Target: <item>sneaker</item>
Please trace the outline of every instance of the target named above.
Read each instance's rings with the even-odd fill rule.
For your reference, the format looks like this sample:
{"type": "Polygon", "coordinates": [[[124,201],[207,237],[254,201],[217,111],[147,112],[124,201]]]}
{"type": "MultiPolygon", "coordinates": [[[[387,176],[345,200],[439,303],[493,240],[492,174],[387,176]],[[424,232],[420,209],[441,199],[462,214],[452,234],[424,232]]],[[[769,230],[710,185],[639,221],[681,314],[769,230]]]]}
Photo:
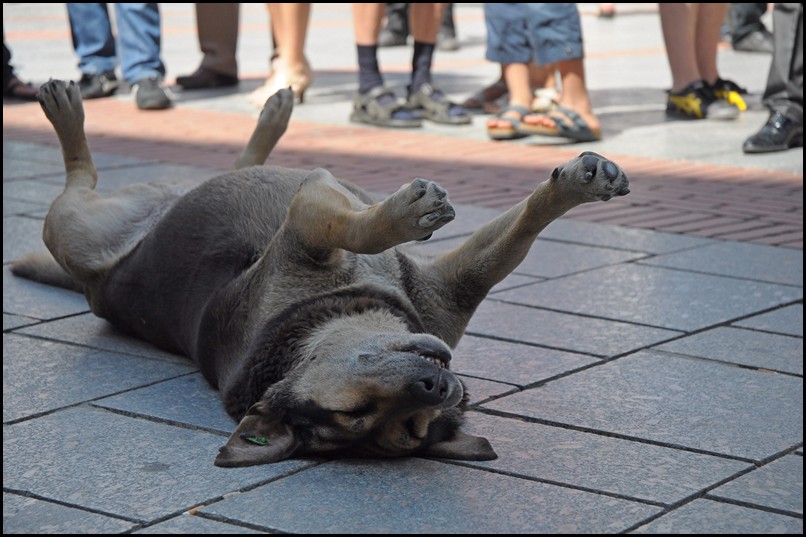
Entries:
{"type": "Polygon", "coordinates": [[[747,95],[748,93],[746,89],[739,86],[734,81],[718,78],[711,88],[717,98],[727,102],[728,104],[736,106],[741,111],[746,111],[748,108],[743,96],[747,95]]]}
{"type": "Polygon", "coordinates": [[[142,110],[158,110],[170,108],[173,104],[167,90],[163,87],[162,80],[155,77],[140,80],[133,86],[137,107],[142,110]]]}
{"type": "Polygon", "coordinates": [[[669,92],[666,111],[667,115],[690,119],[736,119],[739,115],[739,110],[736,106],[718,98],[708,84],[700,80],[690,84],[680,92],[675,93],[669,92]]]}
{"type": "Polygon", "coordinates": [[[91,99],[107,97],[112,95],[117,91],[119,84],[114,72],[108,72],[95,75],[83,74],[78,84],[81,95],[83,99],[91,99]]]}

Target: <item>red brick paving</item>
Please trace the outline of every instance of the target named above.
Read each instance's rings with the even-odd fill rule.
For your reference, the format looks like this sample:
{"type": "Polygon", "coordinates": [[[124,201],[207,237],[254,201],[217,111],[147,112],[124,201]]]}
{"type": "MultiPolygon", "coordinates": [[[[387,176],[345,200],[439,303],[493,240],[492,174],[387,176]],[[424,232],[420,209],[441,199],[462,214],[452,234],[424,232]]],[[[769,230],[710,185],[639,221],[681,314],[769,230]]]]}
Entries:
{"type": "MultiPolygon", "coordinates": [[[[574,150],[442,137],[427,134],[345,126],[293,122],[269,162],[273,164],[304,168],[322,167],[376,192],[392,191],[415,176],[436,179],[449,190],[453,202],[504,209],[524,198],[538,182],[548,177],[554,167],[578,154],[574,150]]],[[[768,244],[803,249],[803,176],[799,174],[629,156],[608,155],[621,165],[631,179],[631,195],[603,204],[586,204],[567,213],[570,218],[707,237],[768,244]]],[[[137,111],[130,102],[111,99],[86,102],[88,136],[92,150],[164,162],[199,166],[220,170],[229,169],[254,126],[254,118],[239,114],[182,108],[151,114],[137,111]]],[[[36,104],[4,106],[4,140],[57,144],[55,135],[36,104]]]]}

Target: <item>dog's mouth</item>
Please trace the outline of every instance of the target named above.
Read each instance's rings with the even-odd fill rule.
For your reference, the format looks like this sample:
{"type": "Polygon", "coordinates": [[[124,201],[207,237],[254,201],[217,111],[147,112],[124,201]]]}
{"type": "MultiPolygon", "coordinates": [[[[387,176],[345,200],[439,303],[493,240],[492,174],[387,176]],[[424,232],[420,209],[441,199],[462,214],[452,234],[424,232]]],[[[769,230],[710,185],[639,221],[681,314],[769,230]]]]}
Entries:
{"type": "Polygon", "coordinates": [[[405,346],[401,351],[417,355],[420,358],[441,369],[449,369],[449,365],[452,356],[448,346],[439,340],[434,338],[424,338],[410,345],[405,346]]]}
{"type": "MultiPolygon", "coordinates": [[[[444,361],[443,359],[439,357],[426,355],[422,354],[418,354],[419,358],[423,359],[441,369],[444,369],[448,368],[448,362],[444,361]]],[[[450,358],[447,359],[450,360],[450,358]]]]}

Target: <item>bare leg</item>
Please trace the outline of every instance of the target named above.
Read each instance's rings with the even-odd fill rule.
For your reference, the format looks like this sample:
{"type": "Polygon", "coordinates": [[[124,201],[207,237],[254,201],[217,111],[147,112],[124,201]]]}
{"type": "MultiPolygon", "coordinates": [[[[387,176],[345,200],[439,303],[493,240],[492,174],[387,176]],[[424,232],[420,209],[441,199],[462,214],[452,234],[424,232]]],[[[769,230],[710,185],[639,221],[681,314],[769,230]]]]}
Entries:
{"type": "Polygon", "coordinates": [[[381,3],[352,3],[353,25],[356,45],[368,46],[377,45],[382,22],[384,14],[385,4],[381,3]]]}
{"type": "Polygon", "coordinates": [[[715,83],[718,77],[717,60],[717,49],[720,39],[720,29],[725,20],[729,6],[728,3],[703,3],[699,6],[695,32],[695,42],[694,46],[698,70],[701,78],[709,84],[715,83]]]}
{"type": "Polygon", "coordinates": [[[412,3],[409,10],[410,18],[410,31],[414,40],[424,43],[435,44],[437,35],[441,22],[443,10],[443,4],[437,3],[412,3]]]}
{"type": "Polygon", "coordinates": [[[698,68],[695,50],[695,34],[697,11],[697,5],[685,3],[660,3],[659,8],[662,28],[672,79],[672,92],[679,92],[692,83],[702,78],[698,68]]]}

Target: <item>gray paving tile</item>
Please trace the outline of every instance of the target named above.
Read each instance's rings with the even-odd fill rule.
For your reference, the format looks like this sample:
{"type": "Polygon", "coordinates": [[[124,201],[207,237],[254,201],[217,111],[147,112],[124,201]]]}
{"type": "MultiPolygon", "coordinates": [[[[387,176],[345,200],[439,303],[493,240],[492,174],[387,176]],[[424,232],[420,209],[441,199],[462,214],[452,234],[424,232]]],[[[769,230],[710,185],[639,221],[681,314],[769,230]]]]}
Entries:
{"type": "Polygon", "coordinates": [[[734,323],[735,326],[743,327],[803,337],[803,304],[797,304],[782,308],[763,314],[751,317],[734,323]]]}
{"type": "Polygon", "coordinates": [[[735,480],[725,484],[710,492],[709,496],[717,497],[779,510],[803,514],[803,460],[801,456],[793,455],[788,455],[782,458],[742,476],[735,480]]]}
{"type": "Polygon", "coordinates": [[[683,446],[709,452],[756,460],[764,459],[802,442],[803,384],[800,378],[739,368],[732,365],[643,351],[537,387],[487,403],[484,407],[520,415],[677,446],[683,446]]]}
{"type": "Polygon", "coordinates": [[[587,271],[595,268],[627,262],[645,257],[645,254],[633,252],[542,240],[537,240],[522,263],[516,268],[515,272],[522,274],[551,278],[587,271]]]}
{"type": "Polygon", "coordinates": [[[4,200],[17,200],[26,201],[32,203],[43,203],[48,205],[62,193],[65,185],[52,182],[39,180],[23,180],[19,181],[4,182],[3,187],[3,196],[4,200]]]}
{"type": "Polygon", "coordinates": [[[475,404],[494,396],[499,396],[509,392],[513,392],[517,390],[515,386],[508,384],[481,379],[460,375],[466,389],[470,396],[470,404],[475,404]]]}
{"type": "Polygon", "coordinates": [[[141,530],[133,532],[135,534],[190,534],[194,535],[203,534],[246,534],[265,533],[244,527],[208,519],[197,516],[192,516],[184,514],[141,530]]]}
{"type": "Polygon", "coordinates": [[[189,366],[128,356],[9,334],[3,334],[3,421],[13,420],[69,405],[184,374],[193,371],[189,366]]]}
{"type": "Polygon", "coordinates": [[[24,158],[18,158],[14,155],[8,157],[4,156],[3,163],[3,177],[4,181],[11,179],[15,180],[28,179],[44,175],[64,174],[64,167],[63,163],[57,163],[36,161],[24,158]]]}
{"type": "Polygon", "coordinates": [[[19,327],[28,325],[39,322],[39,320],[15,315],[3,314],[3,331],[12,330],[19,327]]]}
{"type": "Polygon", "coordinates": [[[63,502],[147,523],[172,514],[178,514],[198,505],[299,469],[313,463],[297,460],[254,468],[218,468],[212,464],[218,449],[227,437],[123,416],[99,409],[82,407],[64,410],[42,417],[5,427],[3,436],[4,466],[3,478],[5,487],[41,495],[63,502]]]}
{"type": "Polygon", "coordinates": [[[131,413],[148,416],[161,420],[168,420],[198,427],[230,433],[235,429],[236,424],[232,418],[227,415],[216,391],[204,380],[200,373],[196,373],[98,400],[94,404],[101,407],[116,409],[131,413]]]}
{"type": "Polygon", "coordinates": [[[41,144],[11,140],[3,142],[3,152],[4,160],[7,158],[53,164],[59,166],[61,171],[64,171],[63,159],[54,135],[54,144],[41,144]]]}
{"type": "Polygon", "coordinates": [[[597,362],[598,360],[589,356],[497,340],[466,335],[460,341],[453,354],[452,367],[458,373],[524,386],[597,362]]]}
{"type": "Polygon", "coordinates": [[[133,528],[135,524],[122,520],[93,513],[83,510],[4,492],[3,497],[3,534],[57,534],[122,533],[133,528]]]}
{"type": "Polygon", "coordinates": [[[799,338],[728,327],[720,327],[660,345],[655,349],[671,352],[729,362],[754,367],[803,375],[803,340],[799,338]]]}
{"type": "Polygon", "coordinates": [[[466,463],[483,468],[493,468],[502,472],[536,478],[648,501],[673,504],[749,467],[748,463],[605,436],[507,418],[469,412],[464,431],[488,438],[499,457],[492,461],[466,463]]]}
{"type": "Polygon", "coordinates": [[[47,212],[48,206],[43,203],[34,203],[25,201],[13,200],[4,200],[3,207],[3,217],[14,216],[20,216],[31,215],[35,218],[39,215],[47,212]]]}
{"type": "Polygon", "coordinates": [[[63,316],[87,312],[89,307],[84,296],[78,293],[26,280],[13,275],[7,265],[3,270],[3,311],[10,314],[14,314],[42,320],[58,318],[63,316]]]}
{"type": "Polygon", "coordinates": [[[145,341],[127,334],[119,330],[107,321],[98,317],[91,313],[86,313],[17,330],[16,333],[78,344],[84,346],[121,353],[153,358],[180,363],[191,367],[191,361],[186,357],[164,351],[145,341]]]}
{"type": "Polygon", "coordinates": [[[803,534],[803,520],[777,514],[704,499],[698,499],[657,519],[633,532],[639,534],[682,534],[686,533],[701,534],[723,534],[727,535],[744,534],[803,534]]]}
{"type": "MultiPolygon", "coordinates": [[[[460,235],[468,235],[495,218],[504,212],[503,210],[486,208],[460,204],[453,204],[456,215],[454,220],[433,234],[433,239],[438,239],[460,235]]],[[[450,200],[450,192],[448,194],[450,200]]]]}
{"type": "Polygon", "coordinates": [[[792,287],[634,264],[604,268],[497,294],[496,299],[581,314],[651,325],[670,329],[693,330],[721,323],[802,298],[802,289],[792,287]]]}
{"type": "Polygon", "coordinates": [[[798,286],[803,286],[803,251],[799,250],[748,243],[732,242],[719,242],[683,252],[663,255],[643,261],[647,264],[727,276],[798,286]]]}
{"type": "Polygon", "coordinates": [[[395,460],[363,460],[330,462],[206,507],[202,511],[284,532],[307,533],[460,533],[595,532],[614,533],[658,512],[657,507],[442,463],[420,459],[408,458],[395,460]]]}
{"type": "Polygon", "coordinates": [[[630,228],[563,218],[551,223],[541,234],[541,238],[589,245],[594,246],[621,249],[652,254],[662,254],[710,244],[714,242],[713,240],[641,229],[630,228]]]}
{"type": "Polygon", "coordinates": [[[580,316],[511,304],[505,304],[491,300],[484,300],[469,323],[467,332],[495,338],[502,338],[605,357],[613,356],[645,347],[678,336],[680,332],[646,327],[615,321],[580,316]]]}
{"type": "Polygon", "coordinates": [[[46,249],[42,240],[43,220],[17,216],[3,217],[3,264],[9,263],[27,254],[46,249]]]}

